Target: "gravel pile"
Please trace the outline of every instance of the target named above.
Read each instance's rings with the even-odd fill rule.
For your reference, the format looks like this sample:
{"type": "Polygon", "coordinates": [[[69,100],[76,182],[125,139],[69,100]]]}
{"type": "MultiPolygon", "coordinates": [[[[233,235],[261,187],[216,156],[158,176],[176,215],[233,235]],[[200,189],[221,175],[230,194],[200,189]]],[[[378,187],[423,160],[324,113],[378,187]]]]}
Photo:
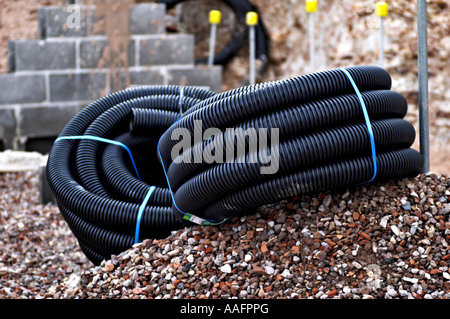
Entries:
{"type": "Polygon", "coordinates": [[[51,297],[51,287],[62,284],[67,276],[74,271],[85,269],[93,266],[80,250],[77,242],[66,223],[62,218],[57,207],[53,205],[39,205],[38,176],[35,172],[0,173],[0,299],[30,299],[51,297]]]}
{"type": "Polygon", "coordinates": [[[281,298],[398,299],[402,298],[429,299],[450,298],[450,278],[448,266],[450,262],[450,181],[448,177],[431,174],[385,183],[376,183],[345,190],[301,197],[262,208],[255,214],[233,219],[220,227],[195,225],[175,231],[167,238],[160,240],[147,240],[94,267],[80,251],[75,240],[54,205],[37,205],[36,174],[0,174],[0,232],[3,243],[0,247],[0,298],[108,299],[177,298],[237,298],[244,299],[281,298]]]}

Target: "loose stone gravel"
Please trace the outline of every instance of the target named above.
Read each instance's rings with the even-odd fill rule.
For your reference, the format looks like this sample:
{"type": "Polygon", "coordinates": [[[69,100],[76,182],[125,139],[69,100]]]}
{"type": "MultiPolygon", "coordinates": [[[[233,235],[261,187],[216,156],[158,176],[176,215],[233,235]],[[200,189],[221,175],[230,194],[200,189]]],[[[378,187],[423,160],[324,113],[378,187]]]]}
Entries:
{"type": "Polygon", "coordinates": [[[37,172],[23,172],[21,173],[0,173],[0,299],[26,299],[47,298],[52,296],[52,289],[62,285],[72,272],[78,272],[93,266],[80,250],[77,242],[66,223],[62,218],[57,207],[53,205],[39,205],[38,181],[37,172]]]}
{"type": "Polygon", "coordinates": [[[302,298],[325,299],[445,299],[450,297],[449,253],[450,233],[450,181],[448,177],[429,174],[412,178],[360,186],[343,190],[303,196],[260,208],[254,214],[234,218],[229,222],[220,226],[193,226],[176,230],[167,238],[159,240],[146,240],[117,255],[97,266],[93,266],[82,253],[55,205],[37,205],[36,173],[0,174],[0,232],[3,243],[0,247],[0,298],[107,299],[233,298],[246,299],[279,298],[293,299],[302,298]]]}

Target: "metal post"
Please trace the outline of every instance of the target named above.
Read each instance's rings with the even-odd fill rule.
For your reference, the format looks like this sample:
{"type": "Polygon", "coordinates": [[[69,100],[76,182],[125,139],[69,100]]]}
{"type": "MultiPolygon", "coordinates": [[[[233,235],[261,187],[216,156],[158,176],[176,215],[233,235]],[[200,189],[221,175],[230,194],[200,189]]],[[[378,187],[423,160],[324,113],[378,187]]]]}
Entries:
{"type": "Polygon", "coordinates": [[[384,66],[384,18],[382,17],[380,17],[380,30],[379,49],[379,66],[383,68],[384,66]]]}
{"type": "Polygon", "coordinates": [[[255,28],[254,26],[250,26],[249,31],[249,37],[250,63],[250,85],[254,85],[255,83],[255,28]]]}
{"type": "Polygon", "coordinates": [[[429,139],[429,112],[428,89],[428,60],[427,37],[427,0],[418,0],[417,5],[418,40],[418,71],[419,87],[418,92],[419,110],[420,152],[424,159],[423,173],[429,172],[430,168],[429,139]]]}
{"type": "Polygon", "coordinates": [[[315,12],[317,11],[318,7],[318,1],[316,0],[306,0],[305,3],[306,12],[309,14],[309,46],[310,72],[314,72],[315,70],[315,33],[314,35],[315,27],[315,12]]]}
{"type": "Polygon", "coordinates": [[[250,11],[252,12],[247,12],[246,17],[246,24],[248,25],[249,29],[249,61],[249,69],[250,67],[249,81],[250,85],[255,85],[256,83],[255,58],[256,46],[255,27],[258,23],[258,13],[256,12],[250,11]]]}
{"type": "Polygon", "coordinates": [[[216,32],[217,26],[216,24],[212,24],[211,27],[211,33],[210,42],[209,53],[208,64],[209,66],[213,66],[214,60],[215,47],[216,39],[216,32]]]}
{"type": "Polygon", "coordinates": [[[211,24],[211,28],[210,45],[209,49],[208,66],[212,67],[214,63],[215,48],[216,40],[217,26],[221,21],[221,12],[217,10],[211,10],[209,14],[209,23],[211,24]]]}
{"type": "Polygon", "coordinates": [[[379,66],[383,68],[384,66],[384,18],[387,17],[389,12],[387,3],[383,1],[378,1],[375,5],[375,10],[376,14],[379,18],[380,22],[379,41],[379,66]]]}
{"type": "Polygon", "coordinates": [[[315,70],[315,63],[314,59],[315,57],[314,55],[315,51],[314,32],[315,27],[314,14],[312,11],[310,14],[309,12],[309,19],[310,39],[310,72],[314,72],[315,70]]]}

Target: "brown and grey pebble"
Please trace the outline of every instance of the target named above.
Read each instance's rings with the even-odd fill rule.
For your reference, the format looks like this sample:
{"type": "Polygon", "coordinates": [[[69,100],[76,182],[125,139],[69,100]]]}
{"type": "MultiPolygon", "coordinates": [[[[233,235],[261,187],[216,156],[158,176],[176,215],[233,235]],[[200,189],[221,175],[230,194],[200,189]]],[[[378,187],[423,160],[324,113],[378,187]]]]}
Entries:
{"type": "Polygon", "coordinates": [[[176,298],[303,298],[406,299],[410,298],[441,299],[450,297],[449,253],[450,227],[449,178],[433,174],[420,175],[415,178],[376,183],[323,194],[303,195],[276,205],[268,205],[247,216],[237,217],[220,226],[193,226],[177,230],[165,239],[144,241],[94,267],[82,254],[75,239],[54,205],[38,205],[36,173],[0,174],[0,225],[3,244],[0,248],[0,299],[27,298],[65,299],[176,298]]]}

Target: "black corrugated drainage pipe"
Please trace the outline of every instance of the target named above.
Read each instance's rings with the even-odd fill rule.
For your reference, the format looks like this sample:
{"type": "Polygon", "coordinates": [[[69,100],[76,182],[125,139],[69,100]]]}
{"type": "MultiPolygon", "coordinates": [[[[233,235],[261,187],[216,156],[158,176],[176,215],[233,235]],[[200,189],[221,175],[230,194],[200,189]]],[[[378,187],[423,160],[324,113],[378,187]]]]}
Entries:
{"type": "Polygon", "coordinates": [[[391,90],[391,78],[385,70],[371,66],[359,66],[321,72],[236,89],[218,94],[190,87],[169,86],[132,88],[106,96],[86,107],[67,124],[50,152],[47,168],[49,183],[62,213],[89,259],[95,263],[127,249],[144,238],[161,238],[191,222],[202,224],[219,224],[234,216],[248,213],[260,206],[303,194],[357,185],[371,181],[413,176],[421,172],[423,161],[420,153],[410,147],[416,138],[413,126],[403,119],[407,111],[407,103],[401,95],[391,90]],[[179,149],[181,133],[189,135],[191,144],[179,149]],[[218,160],[220,151],[234,151],[223,161],[218,160]],[[265,139],[267,143],[255,149],[250,146],[265,139]],[[243,153],[236,151],[244,144],[243,153]]]}
{"type": "MultiPolygon", "coordinates": [[[[419,152],[409,148],[415,140],[415,131],[410,123],[402,119],[406,115],[407,103],[401,95],[390,90],[391,78],[385,70],[374,66],[361,66],[315,73],[304,76],[246,87],[219,94],[199,103],[187,111],[185,115],[164,133],[159,146],[160,152],[174,196],[174,213],[188,218],[190,214],[213,222],[218,222],[262,205],[300,194],[367,182],[373,178],[375,161],[378,179],[419,174],[423,162],[419,152]],[[196,123],[201,120],[203,132],[209,128],[219,128],[222,135],[215,135],[214,139],[236,151],[238,138],[227,138],[228,127],[279,129],[279,144],[276,149],[267,148],[266,153],[277,151],[280,160],[276,174],[261,174],[261,169],[265,164],[250,159],[259,157],[255,152],[245,154],[246,166],[238,160],[210,164],[182,161],[183,156],[193,158],[207,146],[214,148],[210,140],[194,146],[187,151],[191,155],[181,154],[177,161],[172,161],[171,152],[177,141],[172,138],[173,131],[181,128],[186,129],[194,135],[196,123]],[[354,87],[360,92],[372,124],[376,153],[371,152],[372,147],[368,127],[364,123],[363,108],[354,87]]],[[[245,138],[241,131],[241,139],[245,138]]]]}
{"type": "Polygon", "coordinates": [[[116,253],[126,250],[136,242],[136,227],[139,227],[138,242],[142,238],[159,238],[169,235],[170,231],[180,226],[171,211],[172,201],[161,167],[156,155],[156,144],[160,136],[178,117],[181,112],[216,93],[210,91],[188,87],[168,86],[152,86],[127,89],[111,94],[90,104],[69,121],[53,146],[49,156],[47,167],[48,180],[61,212],[79,242],[81,248],[88,258],[96,264],[116,253]],[[142,220],[137,224],[141,206],[152,185],[156,186],[142,212],[142,220]],[[148,112],[146,126],[142,127],[139,120],[133,121],[134,117],[139,118],[146,111],[148,112]],[[103,141],[116,141],[115,145],[103,141]]]}

